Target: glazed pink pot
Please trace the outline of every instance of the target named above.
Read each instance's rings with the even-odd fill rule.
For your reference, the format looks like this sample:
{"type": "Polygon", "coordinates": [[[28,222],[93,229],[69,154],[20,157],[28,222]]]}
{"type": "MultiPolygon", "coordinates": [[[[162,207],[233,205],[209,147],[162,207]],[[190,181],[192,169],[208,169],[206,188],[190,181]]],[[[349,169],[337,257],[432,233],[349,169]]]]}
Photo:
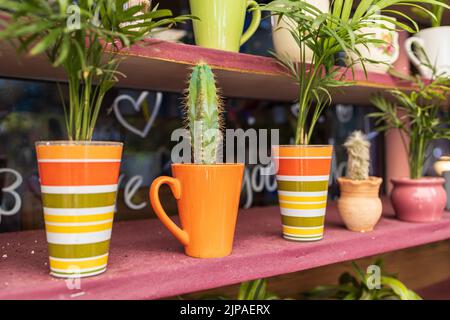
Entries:
{"type": "Polygon", "coordinates": [[[411,222],[429,222],[438,220],[442,217],[446,203],[446,194],[443,185],[445,181],[442,177],[426,177],[418,179],[400,178],[391,180],[394,186],[391,195],[391,201],[398,219],[411,222]]]}

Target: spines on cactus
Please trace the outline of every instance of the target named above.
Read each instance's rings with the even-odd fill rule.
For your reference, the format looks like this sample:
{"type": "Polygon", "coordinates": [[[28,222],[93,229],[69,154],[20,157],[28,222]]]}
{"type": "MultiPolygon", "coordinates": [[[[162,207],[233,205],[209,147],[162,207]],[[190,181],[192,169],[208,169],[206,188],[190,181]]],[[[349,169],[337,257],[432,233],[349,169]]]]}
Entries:
{"type": "Polygon", "coordinates": [[[365,135],[360,131],[354,131],[347,139],[344,145],[346,149],[348,154],[348,158],[347,177],[353,180],[367,180],[369,177],[370,155],[370,143],[365,135]]]}
{"type": "Polygon", "coordinates": [[[186,116],[187,124],[189,128],[194,161],[195,163],[204,164],[215,164],[217,160],[219,148],[222,139],[221,130],[221,122],[222,103],[216,85],[214,75],[210,67],[204,63],[200,63],[193,68],[190,78],[186,102],[186,116]]]}

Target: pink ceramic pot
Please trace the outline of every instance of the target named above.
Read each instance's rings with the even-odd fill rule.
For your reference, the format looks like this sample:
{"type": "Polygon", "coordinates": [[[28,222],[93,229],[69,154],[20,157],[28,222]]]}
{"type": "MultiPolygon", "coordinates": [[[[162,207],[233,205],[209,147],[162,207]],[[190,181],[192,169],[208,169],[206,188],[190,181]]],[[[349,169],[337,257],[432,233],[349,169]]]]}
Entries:
{"type": "Polygon", "coordinates": [[[426,178],[414,179],[405,178],[393,179],[391,180],[394,186],[391,195],[391,201],[398,219],[411,222],[429,222],[438,220],[442,217],[446,203],[446,194],[443,185],[445,181],[443,178],[437,177],[424,177],[426,178]]]}

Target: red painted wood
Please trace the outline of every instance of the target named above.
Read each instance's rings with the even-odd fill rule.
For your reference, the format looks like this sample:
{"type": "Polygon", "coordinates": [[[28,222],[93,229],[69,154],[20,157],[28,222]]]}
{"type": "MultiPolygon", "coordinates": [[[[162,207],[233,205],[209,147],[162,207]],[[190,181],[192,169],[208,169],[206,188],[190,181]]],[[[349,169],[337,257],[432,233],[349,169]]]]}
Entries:
{"type": "Polygon", "coordinates": [[[122,50],[121,55],[166,61],[170,61],[175,63],[191,65],[192,66],[202,61],[208,63],[214,68],[224,70],[232,70],[240,72],[263,74],[282,75],[285,73],[281,66],[272,58],[254,55],[224,51],[200,47],[195,45],[190,45],[151,39],[147,39],[127,50],[122,50]]]}
{"type": "MultiPolygon", "coordinates": [[[[240,53],[229,52],[220,50],[199,47],[199,46],[168,42],[152,39],[148,39],[137,45],[133,46],[131,49],[122,51],[123,55],[157,60],[170,61],[176,63],[187,64],[192,66],[201,61],[206,62],[216,69],[223,70],[229,70],[244,73],[260,74],[286,76],[286,71],[273,58],[240,53]]],[[[355,70],[355,74],[343,68],[342,71],[348,81],[355,81],[364,86],[392,88],[397,87],[409,88],[409,84],[393,77],[386,73],[368,73],[367,78],[362,70],[355,70]]]]}
{"type": "MultiPolygon", "coordinates": [[[[228,97],[249,98],[283,101],[295,101],[298,97],[298,88],[284,70],[273,58],[204,48],[198,46],[167,42],[153,39],[148,39],[128,50],[124,50],[120,53],[126,57],[118,69],[125,74],[126,78],[120,78],[118,86],[128,88],[174,92],[183,92],[186,87],[186,81],[191,67],[200,61],[206,62],[214,68],[216,77],[224,96],[228,97]]],[[[19,58],[13,48],[4,42],[0,42],[0,77],[32,79],[54,81],[65,81],[65,76],[61,69],[55,69],[49,64],[44,56],[19,58]]],[[[355,86],[345,87],[333,93],[333,103],[345,103],[365,105],[369,104],[370,95],[384,89],[399,88],[405,90],[411,89],[409,84],[398,80],[387,74],[369,73],[367,79],[362,71],[356,71],[354,77],[351,72],[347,72],[345,78],[349,81],[355,81],[355,86]]]]}
{"type": "Polygon", "coordinates": [[[450,278],[448,279],[443,281],[424,288],[418,290],[418,294],[425,300],[450,300],[450,278]]]}
{"type": "Polygon", "coordinates": [[[52,278],[48,274],[47,253],[43,230],[0,234],[0,299],[153,299],[187,293],[241,282],[252,279],[267,277],[298,271],[442,240],[450,238],[450,213],[446,213],[441,221],[423,224],[402,222],[394,219],[390,205],[385,201],[385,215],[372,233],[357,233],[345,230],[333,205],[329,206],[324,240],[310,243],[289,242],[281,238],[280,219],[277,207],[256,208],[240,211],[233,255],[219,259],[197,259],[184,256],[181,246],[157,220],[144,220],[129,222],[119,222],[114,225],[108,270],[105,274],[81,280],[81,289],[68,290],[65,280],[52,278]]]}

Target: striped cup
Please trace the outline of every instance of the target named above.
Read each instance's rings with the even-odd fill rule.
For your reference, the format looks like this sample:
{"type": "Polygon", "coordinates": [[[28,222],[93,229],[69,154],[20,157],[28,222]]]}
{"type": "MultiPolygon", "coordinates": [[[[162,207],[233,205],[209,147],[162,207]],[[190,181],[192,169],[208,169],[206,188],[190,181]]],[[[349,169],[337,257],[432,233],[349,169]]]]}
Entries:
{"type": "Polygon", "coordinates": [[[92,276],[106,271],[111,234],[122,151],[122,143],[110,142],[86,142],[56,141],[54,142],[37,142],[36,146],[45,224],[49,253],[50,274],[56,277],[71,278],[92,276]]]}
{"type": "Polygon", "coordinates": [[[282,222],[283,235],[285,239],[297,241],[315,241],[323,238],[324,225],[324,221],[326,209],[329,177],[333,146],[329,145],[324,146],[316,145],[290,145],[288,146],[275,146],[273,149],[273,157],[277,166],[277,175],[278,193],[282,222]]]}

